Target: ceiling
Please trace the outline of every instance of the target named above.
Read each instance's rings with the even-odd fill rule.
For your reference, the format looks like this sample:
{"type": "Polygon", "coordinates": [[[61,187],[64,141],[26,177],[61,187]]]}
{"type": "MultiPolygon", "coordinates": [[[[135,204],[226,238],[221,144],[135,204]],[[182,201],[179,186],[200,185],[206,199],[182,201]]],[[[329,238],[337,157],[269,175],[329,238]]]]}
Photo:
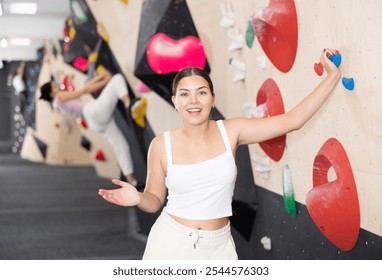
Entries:
{"type": "Polygon", "coordinates": [[[27,37],[31,38],[31,46],[12,46],[9,44],[4,48],[0,46],[0,59],[4,61],[21,60],[37,60],[37,49],[43,46],[45,40],[52,38],[63,38],[63,33],[64,23],[70,12],[70,0],[0,0],[3,5],[4,14],[0,18],[0,40],[3,38],[7,38],[8,43],[12,37],[27,37]],[[37,13],[34,15],[9,14],[9,3],[14,3],[16,2],[32,2],[37,3],[37,13]]]}

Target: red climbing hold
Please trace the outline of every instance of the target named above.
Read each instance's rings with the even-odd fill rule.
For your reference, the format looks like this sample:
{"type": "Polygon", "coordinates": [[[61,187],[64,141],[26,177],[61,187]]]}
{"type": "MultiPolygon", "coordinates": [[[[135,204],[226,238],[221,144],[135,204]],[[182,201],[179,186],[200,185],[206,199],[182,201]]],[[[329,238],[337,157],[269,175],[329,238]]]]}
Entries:
{"type": "Polygon", "coordinates": [[[74,85],[72,83],[72,78],[68,75],[66,75],[63,79],[62,83],[63,89],[63,90],[71,92],[72,91],[75,89],[74,85]]]}
{"type": "Polygon", "coordinates": [[[298,39],[298,33],[297,14],[294,0],[270,0],[268,7],[262,8],[258,10],[254,13],[252,22],[256,36],[262,48],[267,56],[276,68],[285,73],[291,69],[294,63],[297,51],[298,39]]]}
{"type": "Polygon", "coordinates": [[[95,157],[95,159],[99,160],[100,161],[105,161],[106,159],[102,150],[98,149],[100,150],[97,150],[95,157]]]}
{"type": "Polygon", "coordinates": [[[348,251],[352,249],[357,241],[360,227],[360,211],[357,190],[351,166],[345,150],[338,140],[334,138],[330,138],[324,144],[319,151],[314,160],[313,167],[313,187],[306,196],[306,205],[309,213],[316,225],[326,238],[343,251],[348,251]],[[337,178],[329,183],[328,179],[328,171],[332,166],[335,170],[337,178]]]}
{"type": "Polygon", "coordinates": [[[86,121],[83,117],[80,121],[81,126],[85,128],[85,130],[88,126],[86,121]]]}
{"type": "MultiPolygon", "coordinates": [[[[279,115],[285,113],[282,97],[279,89],[277,85],[273,79],[269,78],[263,84],[259,90],[257,94],[257,98],[256,102],[257,106],[265,104],[267,109],[265,117],[279,115]]],[[[286,135],[282,135],[282,136],[259,143],[260,146],[263,150],[271,159],[275,161],[279,161],[282,157],[285,149],[286,143],[286,135]]]]}
{"type": "Polygon", "coordinates": [[[322,76],[324,70],[323,65],[319,62],[314,64],[314,69],[317,75],[322,76]]]}

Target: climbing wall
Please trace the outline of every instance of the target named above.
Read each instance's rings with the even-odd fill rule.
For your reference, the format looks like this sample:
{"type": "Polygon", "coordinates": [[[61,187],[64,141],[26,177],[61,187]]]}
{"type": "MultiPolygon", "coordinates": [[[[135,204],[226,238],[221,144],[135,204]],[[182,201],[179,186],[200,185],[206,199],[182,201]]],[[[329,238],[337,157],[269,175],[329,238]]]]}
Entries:
{"type": "MultiPolygon", "coordinates": [[[[346,211],[357,207],[359,202],[361,227],[378,235],[382,235],[382,212],[379,188],[382,179],[381,175],[381,142],[382,132],[377,121],[381,115],[376,105],[382,102],[377,94],[380,57],[378,53],[382,43],[375,34],[381,34],[377,29],[381,22],[376,11],[382,7],[378,1],[372,1],[365,5],[360,1],[354,1],[350,4],[345,1],[323,1],[317,2],[295,1],[298,25],[298,42],[296,58],[293,65],[289,71],[281,71],[276,63],[269,58],[272,45],[264,47],[257,37],[251,50],[246,49],[243,58],[249,67],[250,61],[258,62],[261,55],[266,66],[254,62],[255,70],[247,72],[247,78],[243,86],[249,87],[255,84],[255,89],[245,90],[244,98],[230,98],[231,102],[237,101],[236,109],[245,102],[258,98],[258,88],[269,76],[276,82],[280,91],[286,112],[290,109],[313,89],[320,79],[314,70],[314,64],[318,61],[318,57],[323,48],[330,47],[340,50],[342,55],[341,69],[343,78],[353,78],[355,82],[354,90],[348,90],[340,83],[329,100],[312,120],[300,130],[287,135],[284,154],[279,161],[271,160],[269,176],[261,176],[261,172],[255,172],[256,183],[278,194],[283,194],[282,183],[282,170],[285,165],[289,165],[296,201],[309,205],[308,195],[317,181],[317,175],[321,180],[318,185],[331,182],[326,188],[331,199],[336,186],[342,194],[337,198],[339,203],[346,203],[346,207],[340,210],[341,214],[337,216],[338,221],[345,218],[346,211]],[[325,159],[316,158],[325,142],[333,137],[341,143],[343,150],[337,149],[333,152],[325,152],[325,159]],[[346,199],[347,188],[355,184],[359,199],[352,201],[346,199]],[[355,22],[353,11],[360,11],[355,22]],[[338,159],[347,154],[348,162],[338,159]],[[344,182],[343,177],[351,181],[344,182]],[[356,22],[363,22],[362,27],[356,22]],[[317,160],[323,164],[316,164],[317,160]],[[362,30],[368,30],[367,34],[362,30]],[[354,182],[351,180],[354,174],[354,182]]],[[[272,5],[268,5],[267,1],[256,1],[256,5],[251,8],[254,18],[265,17],[262,19],[272,25],[272,20],[268,17],[266,9],[272,9],[272,5]]],[[[251,153],[264,155],[265,151],[258,145],[254,145],[251,153]]],[[[326,213],[326,219],[336,214],[339,209],[335,208],[326,213]]],[[[241,9],[240,4],[232,9],[241,9]]],[[[275,5],[275,8],[281,9],[284,7],[275,5]]],[[[288,31],[280,31],[287,35],[288,31]]],[[[274,4],[279,1],[269,1],[274,4]]],[[[356,214],[352,219],[357,219],[356,214]]],[[[318,202],[317,207],[322,206],[318,202]]]]}
{"type": "MultiPolygon", "coordinates": [[[[147,117],[155,133],[158,134],[168,129],[177,127],[181,124],[176,113],[168,102],[150,89],[140,79],[135,76],[134,71],[136,60],[138,41],[140,26],[143,1],[129,1],[127,4],[122,1],[86,1],[98,23],[102,23],[106,34],[109,39],[108,44],[120,66],[123,72],[129,81],[137,95],[144,96],[148,99],[147,117]]],[[[155,29],[157,26],[153,26],[155,29]]]]}
{"type": "MultiPolygon", "coordinates": [[[[330,47],[341,51],[342,61],[340,66],[343,78],[354,78],[354,89],[340,82],[330,99],[316,115],[301,130],[291,133],[285,139],[271,140],[276,143],[263,143],[251,146],[251,154],[256,184],[279,195],[288,196],[283,189],[283,170],[287,165],[290,172],[289,181],[296,201],[306,206],[317,228],[338,248],[348,252],[357,242],[359,226],[364,230],[381,236],[382,232],[381,199],[379,186],[381,182],[381,142],[382,132],[377,121],[381,115],[376,105],[381,102],[377,93],[379,66],[381,57],[378,53],[382,43],[375,34],[381,34],[377,29],[381,22],[376,11],[382,7],[376,0],[364,5],[362,1],[354,1],[350,4],[345,1],[226,1],[231,8],[235,17],[235,27],[246,37],[249,16],[254,28],[255,37],[251,49],[246,45],[242,50],[229,53],[233,58],[246,64],[246,76],[244,82],[227,84],[228,115],[235,116],[241,112],[247,113],[253,104],[260,105],[267,101],[269,115],[276,110],[288,111],[311,91],[322,78],[316,72],[315,65],[323,48],[330,47]],[[341,144],[335,150],[329,149],[325,143],[333,138],[341,144]],[[354,21],[354,11],[362,11],[357,16],[357,21],[354,21]],[[267,92],[276,96],[264,98],[267,92]],[[343,242],[349,242],[348,248],[343,248],[343,242]],[[269,86],[269,78],[277,87],[269,86]],[[294,32],[297,18],[297,37],[294,32]],[[294,2],[295,12],[292,6],[287,2],[294,2]],[[329,220],[326,224],[322,225],[322,220],[329,220]]],[[[294,197],[289,195],[289,200],[294,197]]]]}
{"type": "MultiPolygon", "coordinates": [[[[381,47],[381,19],[378,14],[382,4],[376,0],[366,2],[338,0],[311,1],[251,0],[186,1],[198,38],[203,47],[212,79],[215,85],[216,106],[225,118],[238,117],[268,117],[288,111],[312,91],[323,78],[318,61],[323,48],[335,48],[341,51],[340,67],[344,84],[340,81],[333,94],[316,115],[301,129],[280,138],[250,146],[250,164],[256,184],[262,188],[259,195],[263,200],[257,215],[255,227],[275,228],[275,232],[255,232],[252,242],[268,244],[258,234],[281,238],[277,231],[292,231],[313,232],[317,242],[335,248],[329,255],[342,251],[360,250],[359,240],[368,239],[368,233],[374,236],[382,236],[382,199],[380,195],[382,156],[382,130],[379,125],[381,98],[378,94],[381,58],[379,51],[381,47]],[[267,206],[274,218],[266,220],[263,202],[278,203],[280,196],[282,200],[280,207],[267,206]],[[325,205],[317,198],[322,191],[331,202],[322,215],[317,215],[318,210],[325,205]],[[281,227],[278,223],[289,224],[299,224],[289,229],[281,227]],[[337,227],[338,223],[343,223],[350,234],[337,227]],[[311,222],[300,224],[300,219],[311,222]]],[[[164,93],[168,88],[158,86],[163,80],[142,81],[149,72],[137,71],[137,65],[142,64],[142,49],[149,45],[149,40],[142,40],[142,27],[154,34],[159,30],[156,17],[151,18],[145,13],[147,7],[152,1],[93,1],[87,0],[88,4],[97,22],[101,22],[109,39],[108,43],[122,70],[137,93],[149,99],[148,118],[156,134],[180,126],[179,119],[164,93]]],[[[183,28],[182,21],[165,16],[169,26],[179,24],[179,29],[183,28]]],[[[162,1],[163,5],[184,5],[185,0],[162,1]]],[[[168,38],[160,37],[165,41],[175,43],[168,38]]],[[[163,24],[161,31],[166,31],[163,24]]]]}
{"type": "MultiPolygon", "coordinates": [[[[33,155],[33,150],[28,147],[38,146],[43,157],[43,161],[49,164],[78,165],[89,165],[91,161],[86,151],[79,145],[81,136],[76,120],[67,117],[57,112],[46,102],[39,100],[40,93],[38,88],[35,96],[36,108],[36,123],[35,132],[31,126],[28,130],[29,134],[29,140],[23,144],[23,148],[20,155],[25,158],[31,158],[39,159],[33,155]]],[[[63,63],[61,56],[54,57],[52,49],[53,44],[47,42],[46,47],[46,55],[41,67],[41,71],[36,87],[39,88],[42,84],[50,80],[53,76],[59,81],[68,81],[71,76],[76,74],[76,70],[63,63]]]]}
{"type": "MultiPolygon", "coordinates": [[[[35,97],[36,111],[36,128],[28,127],[27,133],[20,153],[21,157],[29,160],[56,165],[93,165],[96,170],[98,175],[107,178],[118,178],[120,175],[120,170],[113,149],[107,141],[98,133],[89,129],[84,121],[67,116],[52,108],[52,106],[43,100],[39,100],[40,93],[38,89],[35,97]]],[[[45,47],[45,53],[37,86],[38,87],[53,78],[60,86],[70,90],[82,85],[88,77],[76,67],[65,61],[65,56],[58,41],[54,40],[47,40],[45,47]]],[[[90,102],[93,97],[89,96],[83,96],[83,99],[90,102]]]]}

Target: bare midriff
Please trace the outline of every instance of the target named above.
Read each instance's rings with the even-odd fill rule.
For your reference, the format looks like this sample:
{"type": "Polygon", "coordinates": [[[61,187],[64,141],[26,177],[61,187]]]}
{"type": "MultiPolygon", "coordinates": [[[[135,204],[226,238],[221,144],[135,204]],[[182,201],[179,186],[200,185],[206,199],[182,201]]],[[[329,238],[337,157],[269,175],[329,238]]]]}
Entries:
{"type": "Polygon", "coordinates": [[[220,229],[224,227],[228,224],[228,218],[226,217],[216,219],[204,220],[191,220],[182,218],[169,214],[167,214],[171,217],[177,222],[185,226],[196,229],[201,230],[216,230],[220,229]]]}

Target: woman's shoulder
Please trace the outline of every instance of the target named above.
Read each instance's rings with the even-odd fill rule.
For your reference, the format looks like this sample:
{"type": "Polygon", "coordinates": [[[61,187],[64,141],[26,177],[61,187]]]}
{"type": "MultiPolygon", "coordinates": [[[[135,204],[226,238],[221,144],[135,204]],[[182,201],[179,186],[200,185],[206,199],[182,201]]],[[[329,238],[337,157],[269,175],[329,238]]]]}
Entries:
{"type": "Polygon", "coordinates": [[[245,127],[245,125],[250,119],[242,117],[234,117],[236,118],[232,118],[223,120],[223,124],[226,131],[229,136],[234,138],[238,138],[241,130],[245,127]]]}
{"type": "Polygon", "coordinates": [[[163,158],[163,157],[166,153],[165,144],[164,133],[161,133],[153,138],[150,144],[149,153],[149,158],[159,160],[163,158]]]}
{"type": "Polygon", "coordinates": [[[165,143],[166,139],[165,135],[171,139],[177,136],[180,130],[181,129],[177,128],[175,129],[162,132],[164,133],[159,134],[153,138],[152,143],[151,141],[151,146],[155,147],[153,148],[159,148],[157,149],[163,148],[165,147],[165,143]]]}
{"type": "Polygon", "coordinates": [[[222,120],[223,124],[227,127],[232,127],[233,125],[233,127],[241,124],[246,122],[248,119],[249,118],[241,117],[235,117],[233,118],[222,120]]]}
{"type": "Polygon", "coordinates": [[[160,133],[162,134],[159,134],[153,138],[151,142],[150,147],[151,151],[153,149],[157,150],[164,146],[164,133],[160,133]]]}

